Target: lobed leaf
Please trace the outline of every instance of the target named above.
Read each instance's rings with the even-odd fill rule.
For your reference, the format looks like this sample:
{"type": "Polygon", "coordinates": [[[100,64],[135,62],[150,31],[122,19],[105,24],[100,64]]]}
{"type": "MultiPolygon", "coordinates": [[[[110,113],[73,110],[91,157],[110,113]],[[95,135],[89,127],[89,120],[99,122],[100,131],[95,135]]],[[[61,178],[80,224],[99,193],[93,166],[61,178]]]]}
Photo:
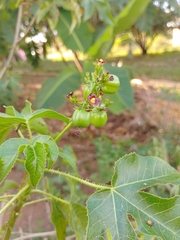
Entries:
{"type": "Polygon", "coordinates": [[[173,239],[176,240],[180,239],[180,232],[179,228],[180,224],[180,218],[179,214],[180,208],[180,197],[178,196],[167,199],[163,199],[143,191],[147,188],[159,183],[164,184],[168,183],[173,184],[180,184],[180,174],[166,162],[156,157],[143,157],[134,153],[127,155],[117,161],[113,177],[111,182],[112,186],[107,190],[97,192],[90,197],[87,203],[89,222],[88,220],[87,239],[102,239],[107,237],[107,228],[110,232],[114,240],[123,239],[138,239],[136,232],[132,225],[132,221],[128,220],[130,215],[137,223],[139,231],[147,235],[157,236],[165,240],[173,239]]]}

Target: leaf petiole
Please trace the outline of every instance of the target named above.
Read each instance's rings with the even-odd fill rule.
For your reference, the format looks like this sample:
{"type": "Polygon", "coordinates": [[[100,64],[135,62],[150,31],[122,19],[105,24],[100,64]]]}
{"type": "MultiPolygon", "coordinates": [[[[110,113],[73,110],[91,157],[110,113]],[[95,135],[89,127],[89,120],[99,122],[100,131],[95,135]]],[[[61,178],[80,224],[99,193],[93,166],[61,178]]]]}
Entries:
{"type": "Polygon", "coordinates": [[[55,139],[55,141],[56,143],[59,139],[60,141],[60,139],[65,133],[66,132],[67,132],[72,125],[72,121],[70,122],[69,123],[58,135],[55,139]]]}
{"type": "Polygon", "coordinates": [[[44,191],[37,189],[32,190],[33,193],[39,193],[44,195],[48,197],[49,198],[53,199],[62,203],[70,205],[68,204],[71,204],[67,201],[57,197],[44,191]]]}
{"type": "Polygon", "coordinates": [[[7,204],[0,210],[0,214],[2,214],[10,205],[24,193],[29,187],[28,183],[27,185],[20,190],[11,200],[9,200],[7,204]]]}
{"type": "Polygon", "coordinates": [[[88,180],[85,180],[81,178],[77,177],[67,173],[58,171],[56,170],[49,169],[45,169],[45,172],[47,172],[55,174],[69,178],[78,182],[80,182],[80,183],[93,188],[103,190],[107,190],[112,188],[108,186],[105,186],[89,182],[88,180]]]}

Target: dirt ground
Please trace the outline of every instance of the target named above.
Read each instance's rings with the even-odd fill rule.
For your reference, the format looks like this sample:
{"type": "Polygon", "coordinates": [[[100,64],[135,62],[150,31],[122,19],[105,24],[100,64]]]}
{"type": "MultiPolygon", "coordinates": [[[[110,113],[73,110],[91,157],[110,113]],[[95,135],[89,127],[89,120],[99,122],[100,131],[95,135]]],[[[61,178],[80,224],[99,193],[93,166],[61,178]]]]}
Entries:
{"type": "MultiPolygon", "coordinates": [[[[159,81],[146,79],[143,81],[132,80],[135,99],[135,103],[134,107],[117,116],[110,113],[108,113],[109,117],[108,121],[105,127],[98,129],[91,126],[87,129],[82,129],[79,137],[74,133],[78,130],[75,128],[71,128],[63,137],[59,145],[70,144],[72,147],[77,157],[77,163],[79,174],[84,178],[88,178],[93,173],[97,171],[97,164],[94,146],[92,143],[93,138],[104,134],[109,137],[112,141],[116,141],[118,139],[130,139],[139,142],[144,142],[151,140],[152,136],[160,136],[172,126],[180,126],[180,104],[171,100],[171,99],[164,100],[158,97],[157,86],[167,86],[180,88],[180,85],[169,81],[157,80],[159,81]]],[[[19,219],[16,224],[15,230],[21,232],[29,232],[50,231],[53,229],[49,219],[50,205],[46,202],[35,204],[34,206],[24,207],[22,215],[19,219]]],[[[26,99],[33,102],[36,94],[44,80],[47,78],[47,74],[40,73],[34,74],[31,72],[26,72],[23,77],[22,86],[22,92],[19,96],[15,106],[19,111],[24,105],[26,99]]],[[[47,120],[48,124],[53,132],[59,131],[65,125],[57,123],[55,120],[47,120]]],[[[8,178],[15,179],[18,183],[22,176],[22,171],[15,167],[8,178]]],[[[70,103],[66,103],[59,111],[67,116],[71,116],[72,112],[72,106],[70,103]]],[[[81,189],[87,194],[92,193],[92,190],[84,187],[81,189]]],[[[56,74],[49,74],[50,78],[56,74]]],[[[132,151],[134,150],[132,145],[132,151]]]]}

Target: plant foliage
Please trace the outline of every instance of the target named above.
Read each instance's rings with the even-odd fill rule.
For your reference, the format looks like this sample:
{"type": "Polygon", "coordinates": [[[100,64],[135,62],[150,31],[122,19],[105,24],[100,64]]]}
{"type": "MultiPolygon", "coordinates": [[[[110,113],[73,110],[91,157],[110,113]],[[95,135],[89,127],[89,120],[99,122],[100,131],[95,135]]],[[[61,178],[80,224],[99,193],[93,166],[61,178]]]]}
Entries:
{"type": "MultiPolygon", "coordinates": [[[[169,184],[176,186],[180,185],[180,173],[172,167],[165,161],[157,157],[143,157],[135,153],[128,154],[118,159],[115,164],[113,174],[109,183],[101,185],[83,179],[78,173],[76,163],[76,158],[71,148],[67,146],[60,148],[57,143],[73,124],[74,120],[63,115],[55,111],[47,109],[32,110],[31,103],[27,101],[25,106],[20,113],[12,106],[6,107],[6,113],[0,113],[0,128],[2,132],[0,151],[0,168],[1,200],[5,201],[5,204],[0,211],[0,215],[5,212],[9,218],[0,230],[0,236],[4,239],[10,239],[15,222],[25,204],[34,204],[38,201],[48,201],[51,205],[51,220],[56,231],[56,238],[60,240],[66,240],[67,229],[71,229],[76,238],[80,240],[105,239],[111,239],[115,240],[124,239],[141,239],[142,235],[150,237],[152,236],[160,238],[164,240],[174,239],[176,240],[180,239],[180,230],[179,232],[180,218],[179,214],[180,208],[180,196],[178,195],[172,197],[162,198],[151,193],[151,188],[158,184],[164,185],[169,184]],[[42,191],[41,188],[43,176],[48,176],[49,173],[65,179],[65,183],[69,184],[68,193],[65,198],[58,193],[53,193],[48,181],[42,191]],[[65,125],[64,129],[58,133],[55,137],[51,134],[41,134],[42,128],[37,122],[41,123],[43,118],[50,118],[62,121],[65,125]],[[11,171],[15,164],[20,164],[23,168],[24,175],[19,187],[13,182],[6,179],[11,171]],[[77,190],[77,183],[97,189],[86,201],[86,205],[82,202],[81,195],[77,190]],[[58,164],[58,170],[56,170],[55,164],[60,157],[66,164],[66,169],[58,164]],[[19,137],[6,139],[7,136],[13,128],[19,137]],[[40,194],[44,196],[35,200],[29,198],[34,193],[40,194]],[[14,189],[14,194],[7,194],[9,189],[14,189]]],[[[78,106],[75,110],[83,110],[83,115],[80,116],[80,125],[83,120],[86,124],[87,119],[81,117],[96,113],[96,115],[105,113],[106,108],[112,104],[109,98],[103,97],[103,85],[107,86],[108,81],[112,81],[112,75],[108,72],[103,70],[104,61],[101,59],[97,61],[91,80],[89,73],[85,77],[85,82],[87,86],[91,86],[91,92],[88,96],[84,94],[84,100],[79,101],[77,96],[71,92],[68,96],[69,101],[78,106]]],[[[48,126],[43,121],[44,127],[48,126]]],[[[89,123],[94,125],[94,121],[89,123]]]]}

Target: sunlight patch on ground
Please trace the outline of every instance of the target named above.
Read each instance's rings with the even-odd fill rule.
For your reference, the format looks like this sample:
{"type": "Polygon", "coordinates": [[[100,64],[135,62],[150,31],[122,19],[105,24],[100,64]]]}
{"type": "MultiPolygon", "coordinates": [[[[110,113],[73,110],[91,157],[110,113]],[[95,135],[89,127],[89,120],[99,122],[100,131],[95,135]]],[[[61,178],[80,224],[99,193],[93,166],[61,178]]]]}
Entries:
{"type": "Polygon", "coordinates": [[[143,85],[143,81],[139,79],[132,79],[131,82],[132,85],[143,85]]]}

